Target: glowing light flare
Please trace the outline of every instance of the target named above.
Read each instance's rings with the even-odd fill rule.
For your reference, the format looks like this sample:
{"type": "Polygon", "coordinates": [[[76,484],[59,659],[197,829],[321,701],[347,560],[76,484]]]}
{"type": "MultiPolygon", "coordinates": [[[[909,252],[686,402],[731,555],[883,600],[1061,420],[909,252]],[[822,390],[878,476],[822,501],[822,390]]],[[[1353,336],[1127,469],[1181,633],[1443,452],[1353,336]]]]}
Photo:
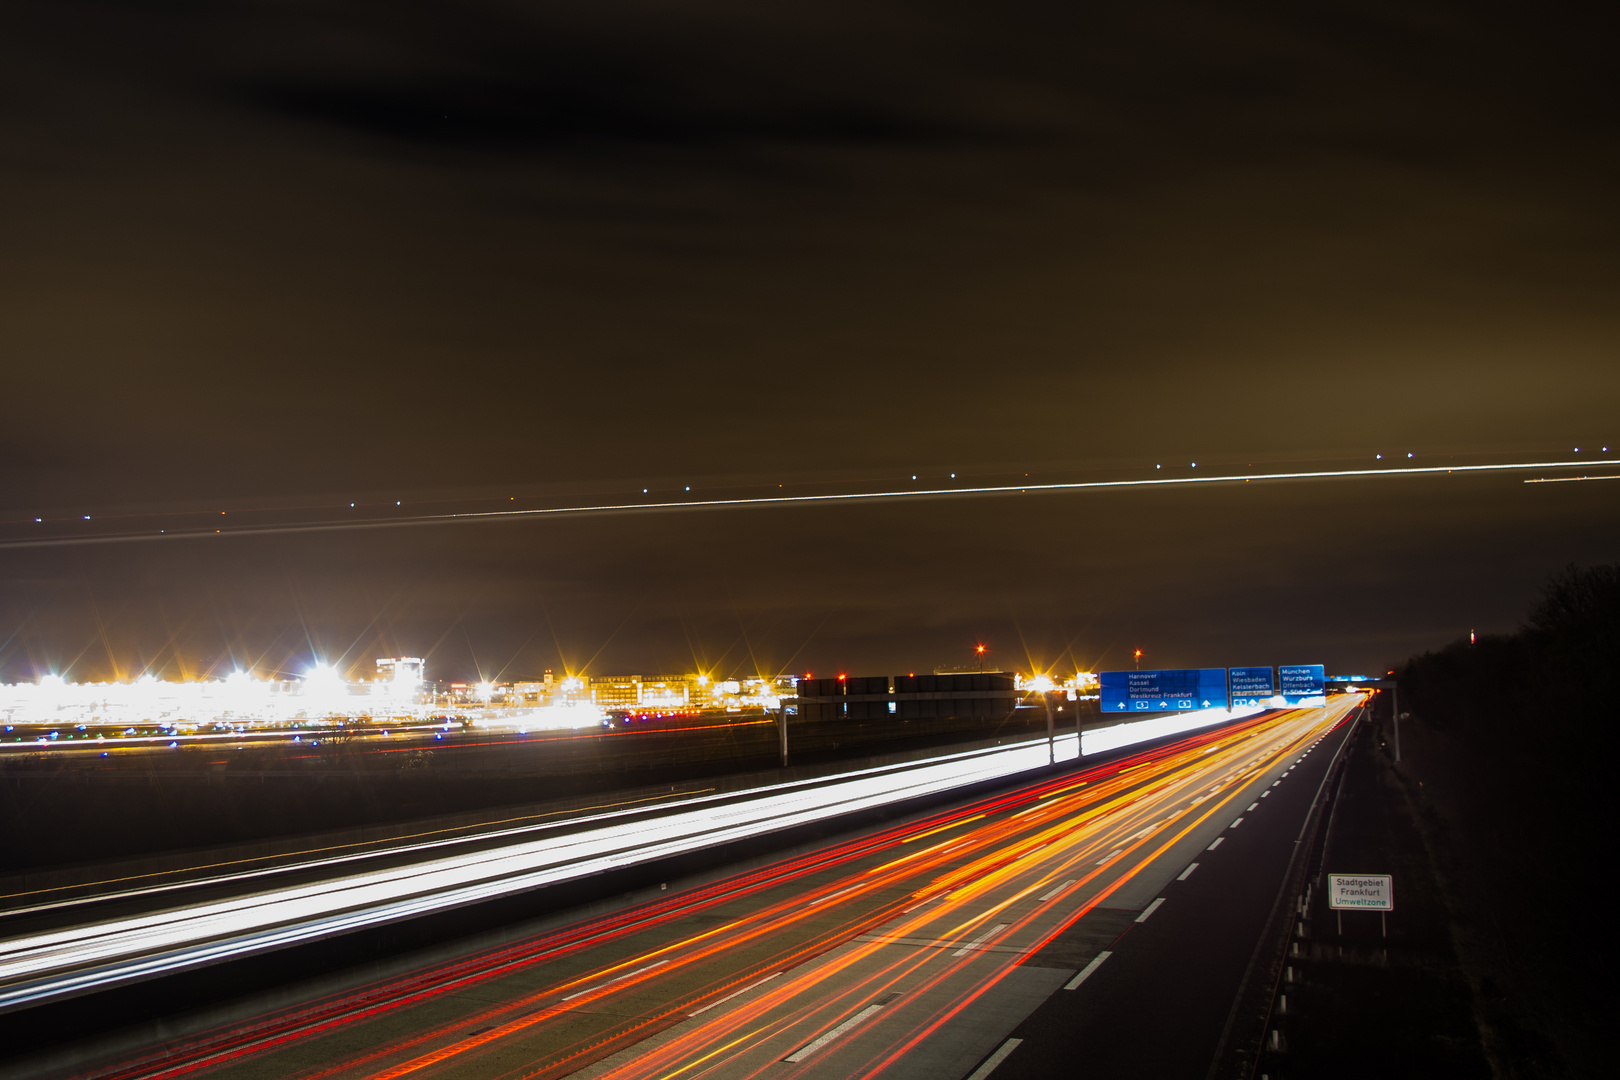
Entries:
{"type": "MultiPolygon", "coordinates": [[[[130,736],[149,733],[153,726],[167,731],[215,725],[286,726],[302,720],[321,719],[331,714],[360,715],[368,708],[351,699],[350,687],[328,670],[312,672],[313,677],[279,682],[255,678],[251,672],[234,671],[222,679],[201,679],[173,682],[161,680],[148,671],[132,682],[70,683],[58,675],[46,675],[36,683],[0,685],[0,714],[10,726],[70,724],[130,736]]],[[[408,703],[391,707],[394,713],[413,711],[408,703]]]]}

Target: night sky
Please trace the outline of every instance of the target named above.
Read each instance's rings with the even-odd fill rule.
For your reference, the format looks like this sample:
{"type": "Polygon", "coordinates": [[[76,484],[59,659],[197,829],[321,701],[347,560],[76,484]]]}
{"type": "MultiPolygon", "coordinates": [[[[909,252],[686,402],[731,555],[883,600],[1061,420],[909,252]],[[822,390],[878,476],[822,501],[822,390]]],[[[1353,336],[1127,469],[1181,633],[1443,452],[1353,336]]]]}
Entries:
{"type": "MultiPolygon", "coordinates": [[[[817,492],[911,483],[1087,479],[1191,470],[1368,467],[1376,454],[1425,464],[1561,457],[1620,439],[1620,78],[1601,6],[1457,4],[166,2],[11,1],[0,8],[0,534],[68,536],[85,515],[138,530],[315,517],[607,501],[658,494],[817,492]]],[[[978,640],[1007,668],[1122,666],[1135,646],[1153,666],[1326,662],[1332,671],[1372,670],[1469,632],[1510,631],[1550,571],[1620,557],[1620,483],[1532,484],[1494,474],[697,512],[0,550],[0,678],[298,672],[317,654],[368,671],[382,654],[425,654],[441,678],[570,671],[899,672],[968,661],[978,640]]]]}

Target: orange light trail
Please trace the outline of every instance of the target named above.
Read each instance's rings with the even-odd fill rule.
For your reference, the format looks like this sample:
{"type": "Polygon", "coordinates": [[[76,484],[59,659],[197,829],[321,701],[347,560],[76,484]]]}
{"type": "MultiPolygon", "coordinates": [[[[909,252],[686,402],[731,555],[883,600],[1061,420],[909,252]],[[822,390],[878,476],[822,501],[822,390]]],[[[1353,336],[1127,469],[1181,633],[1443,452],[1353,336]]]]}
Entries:
{"type": "MultiPolygon", "coordinates": [[[[1249,781],[1323,735],[1348,709],[1331,708],[1259,715],[1158,748],[1045,779],[846,841],[695,890],[696,905],[676,897],[617,914],[596,929],[538,952],[513,949],[514,962],[529,971],[631,934],[652,933],[713,903],[758,896],[715,924],[637,944],[633,937],[606,964],[568,965],[566,977],[526,981],[527,990],[355,1051],[339,1050],[312,1067],[289,1074],[301,1080],[359,1077],[384,1080],[473,1068],[496,1048],[522,1044],[529,1064],[515,1071],[484,1071],[503,1080],[531,1080],[576,1069],[634,1044],[638,1052],[608,1074],[628,1080],[695,1076],[777,1041],[804,1047],[884,994],[905,990],[905,1000],[972,979],[952,1001],[913,1022],[858,1071],[874,1077],[1000,981],[1021,961],[1138,876],[1179,842],[1240,800],[1249,781]],[[611,997],[618,1020],[586,1037],[565,1036],[581,1015],[611,997]],[[962,834],[884,862],[884,854],[958,827],[962,834]],[[885,953],[897,941],[921,938],[941,947],[885,953]],[[970,976],[988,955],[998,961],[983,979],[970,976]],[[805,874],[817,874],[808,888],[798,883],[805,874]],[[664,1031],[657,1046],[642,1040],[664,1031]],[[977,946],[969,939],[996,932],[977,946]]],[[[215,1057],[121,1074],[126,1077],[176,1077],[263,1051],[246,1044],[215,1057]]],[[[308,1031],[320,1036],[395,1007],[382,1003],[315,1023],[308,1031]]],[[[891,1014],[882,1011],[839,1036],[842,1047],[891,1014]]],[[[291,1029],[262,1041],[270,1050],[302,1037],[291,1029]]],[[[432,1000],[429,988],[405,1002],[432,1000]]]]}
{"type": "MultiPolygon", "coordinates": [[[[893,988],[935,959],[926,953],[898,959],[834,995],[816,997],[817,988],[840,977],[884,948],[885,941],[865,942],[835,960],[777,985],[727,1015],[652,1050],[611,1075],[647,1078],[677,1064],[680,1059],[779,1008],[798,1002],[790,1018],[841,1015],[855,1003],[893,988]]],[[[885,930],[884,938],[907,938],[925,926],[964,911],[976,898],[1028,868],[1019,864],[1037,851],[1057,844],[1067,855],[1014,896],[933,936],[951,942],[987,921],[994,914],[1061,879],[1100,850],[1102,837],[1087,837],[1076,821],[1063,821],[1022,842],[1011,854],[988,851],[915,894],[961,885],[944,903],[885,930]]],[[[1167,838],[1042,938],[1043,943],[1132,879],[1178,841],[1217,814],[1230,809],[1243,790],[1239,784],[1167,838]]],[[[1116,775],[1110,785],[1117,797],[1100,788],[1071,798],[1075,805],[1062,807],[1061,813],[1091,803],[1081,816],[1092,821],[1129,806],[1139,795],[1122,791],[1128,785],[1116,775]]],[[[996,940],[1008,938],[1064,897],[1088,886],[1109,868],[1091,867],[1075,882],[1001,932],[996,940]]],[[[1241,777],[1253,775],[1283,759],[1319,733],[1314,727],[1278,745],[1247,766],[1234,771],[1241,777]]],[[[908,988],[908,996],[921,994],[976,958],[975,949],[920,986],[908,988]]],[[[1003,839],[1000,822],[976,830],[977,847],[991,848],[1003,839]]],[[[1205,755],[1201,747],[1167,757],[1161,769],[1169,772],[1205,755]]],[[[1152,842],[1157,834],[1149,832],[1127,846],[1123,856],[1128,859],[1152,842]]],[[[906,1044],[911,1046],[950,1018],[938,1017],[906,1044]]],[[[1175,777],[1166,775],[1155,778],[1155,787],[1170,786],[1175,777]]],[[[1228,763],[1204,758],[1212,773],[1228,763]]],[[[1246,742],[1250,733],[1240,733],[1230,743],[1246,742]]],[[[903,1047],[884,1061],[895,1060],[903,1047]]],[[[859,1028],[844,1037],[857,1037],[859,1028]]]]}

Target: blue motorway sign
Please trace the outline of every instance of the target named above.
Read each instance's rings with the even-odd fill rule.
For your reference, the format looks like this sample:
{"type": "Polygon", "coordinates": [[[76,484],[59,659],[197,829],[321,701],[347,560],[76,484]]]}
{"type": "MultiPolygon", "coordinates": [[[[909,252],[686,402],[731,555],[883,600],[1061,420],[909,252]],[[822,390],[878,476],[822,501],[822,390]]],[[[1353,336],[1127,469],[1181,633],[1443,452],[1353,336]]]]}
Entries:
{"type": "Polygon", "coordinates": [[[1232,668],[1228,670],[1230,701],[1232,708],[1266,706],[1276,692],[1273,677],[1273,669],[1267,666],[1232,668]]]}
{"type": "Polygon", "coordinates": [[[1278,666],[1281,695],[1287,705],[1307,704],[1307,699],[1323,699],[1325,692],[1325,665],[1278,666]]]}
{"type": "Polygon", "coordinates": [[[1102,713],[1135,712],[1167,712],[1228,707],[1226,668],[1205,668],[1149,671],[1107,671],[1100,673],[1099,699],[1102,713]]]}

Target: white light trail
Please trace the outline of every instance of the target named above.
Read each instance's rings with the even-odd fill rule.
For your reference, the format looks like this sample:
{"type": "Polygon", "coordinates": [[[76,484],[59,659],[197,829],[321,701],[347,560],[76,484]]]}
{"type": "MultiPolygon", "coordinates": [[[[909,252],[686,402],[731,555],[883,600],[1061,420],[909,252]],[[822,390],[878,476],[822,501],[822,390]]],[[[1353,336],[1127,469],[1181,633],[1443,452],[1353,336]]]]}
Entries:
{"type": "Polygon", "coordinates": [[[1082,753],[1087,756],[1171,735],[1182,733],[1266,711],[1263,707],[1228,709],[1223,708],[1194,710],[1086,730],[1082,735],[1082,753]]]}
{"type": "Polygon", "coordinates": [[[1587,460],[1300,471],[960,487],[900,489],[866,492],[768,496],[633,503],[610,503],[538,508],[460,512],[358,521],[333,521],[207,529],[153,530],[79,537],[69,536],[0,540],[0,550],[10,549],[233,536],[252,536],[390,528],[483,521],[535,519],[558,516],[612,515],[653,512],[976,497],[1000,495],[1283,481],[1306,481],[1494,473],[1593,467],[1594,461],[1587,460]]]}
{"type": "MultiPolygon", "coordinates": [[[[564,823],[575,830],[583,822],[597,822],[596,827],[480,851],[105,922],[0,941],[0,1011],[474,903],[528,889],[646,862],[1041,768],[1048,763],[1045,738],[1010,746],[948,755],[911,764],[859,771],[832,782],[803,782],[681,802],[657,817],[626,820],[624,811],[564,823]]],[[[1057,740],[1059,761],[1076,758],[1076,739],[1072,734],[1057,740]]]]}

